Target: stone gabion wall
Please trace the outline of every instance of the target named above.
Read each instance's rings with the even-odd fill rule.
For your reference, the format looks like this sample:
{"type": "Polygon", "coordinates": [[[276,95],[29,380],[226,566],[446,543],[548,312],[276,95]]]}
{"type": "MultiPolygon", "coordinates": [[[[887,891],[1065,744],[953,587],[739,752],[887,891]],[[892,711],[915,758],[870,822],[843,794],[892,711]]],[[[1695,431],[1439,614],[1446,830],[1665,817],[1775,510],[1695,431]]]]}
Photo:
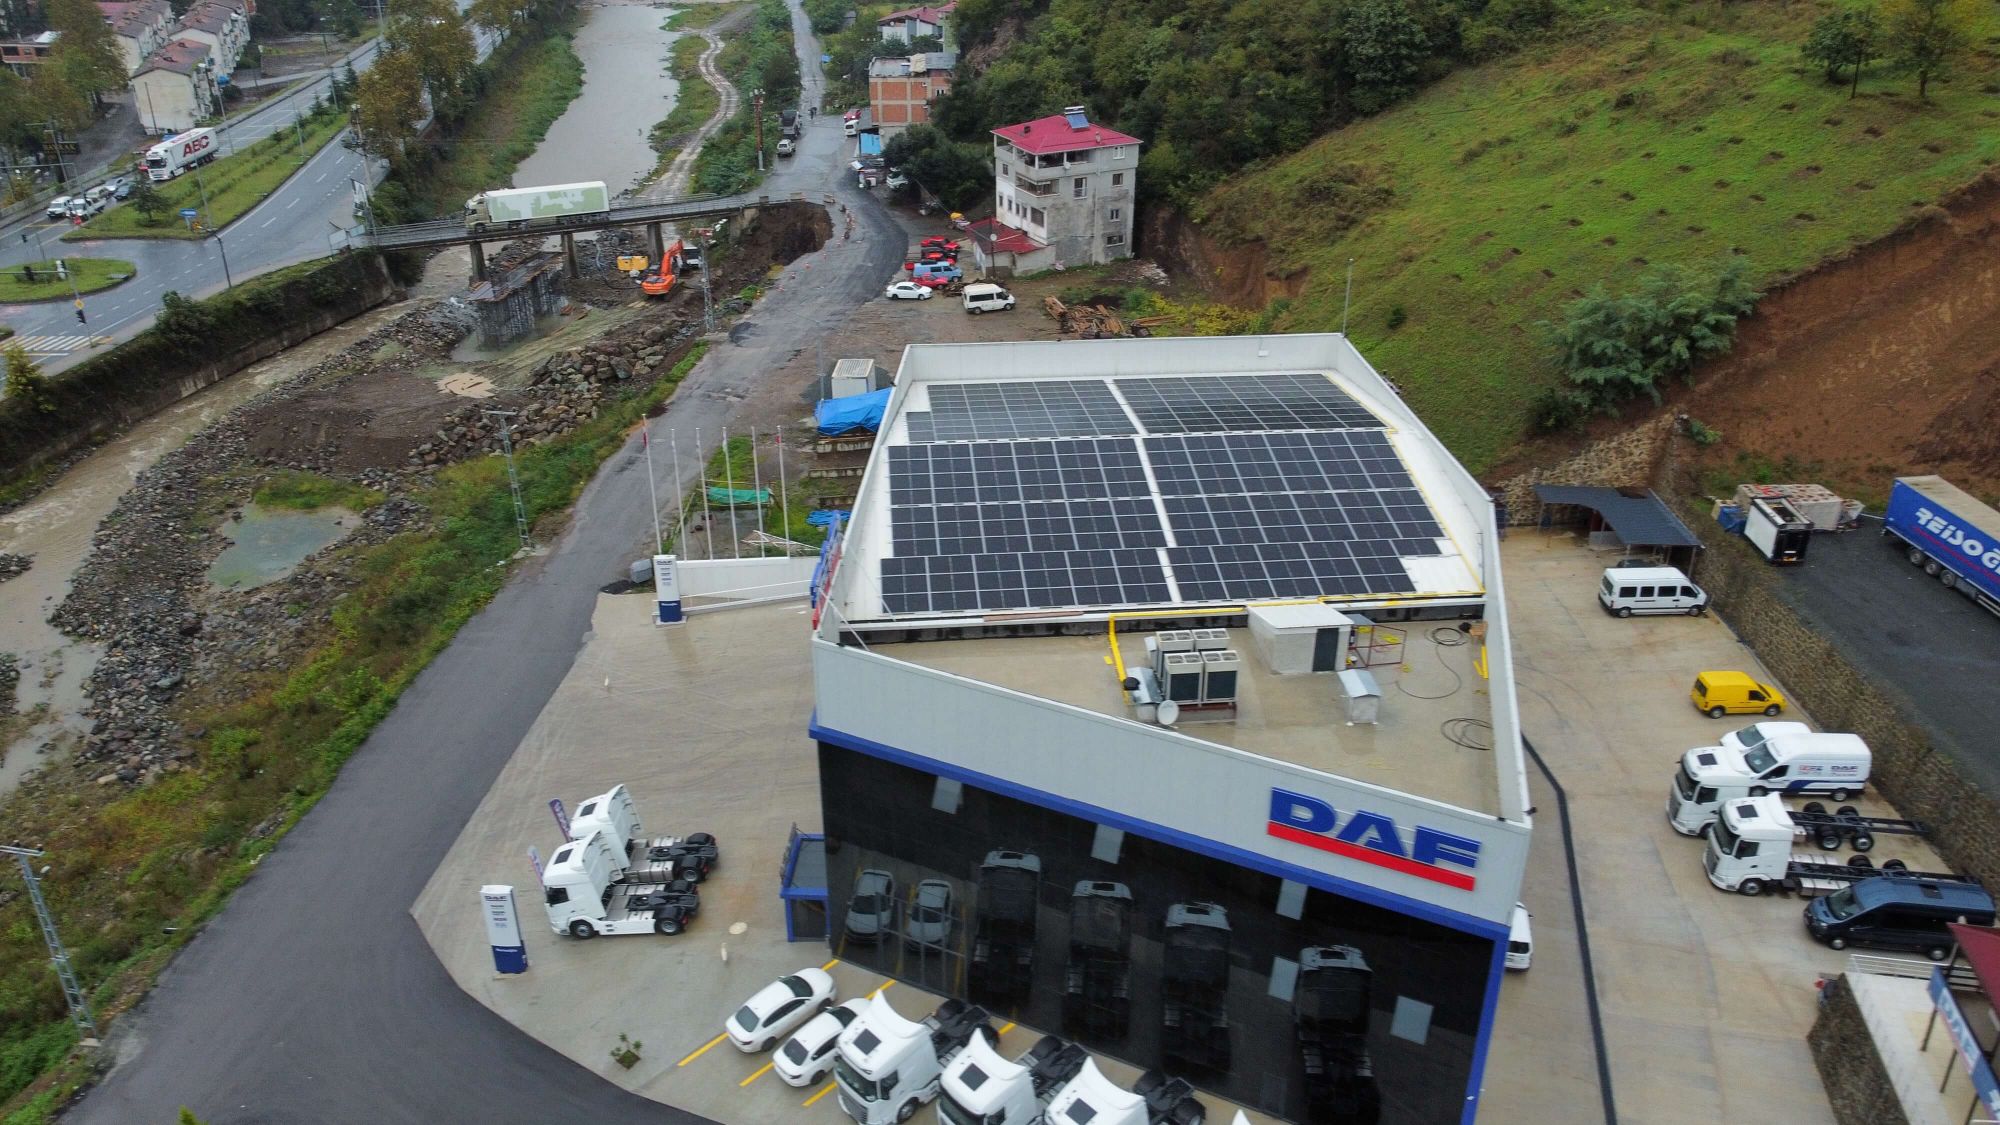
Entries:
{"type": "Polygon", "coordinates": [[[1621,487],[1646,487],[1653,477],[1676,423],[1673,415],[1664,415],[1629,431],[1595,442],[1554,466],[1534,469],[1503,481],[1496,487],[1499,501],[1504,504],[1510,525],[1523,526],[1536,524],[1541,508],[1533,490],[1537,484],[1621,487]]]}
{"type": "Polygon", "coordinates": [[[1808,1043],[1839,1125],[1909,1125],[1855,999],[1842,976],[1825,983],[1818,1014],[1808,1036],[1808,1043]]]}

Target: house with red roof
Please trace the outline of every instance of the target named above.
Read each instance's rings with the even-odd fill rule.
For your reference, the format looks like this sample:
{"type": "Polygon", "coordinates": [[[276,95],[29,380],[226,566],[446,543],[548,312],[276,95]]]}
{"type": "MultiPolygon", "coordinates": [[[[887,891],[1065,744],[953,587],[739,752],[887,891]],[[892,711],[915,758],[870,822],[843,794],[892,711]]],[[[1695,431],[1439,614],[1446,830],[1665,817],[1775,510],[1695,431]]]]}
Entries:
{"type": "Polygon", "coordinates": [[[916,39],[932,36],[943,40],[950,15],[956,7],[955,2],[935,7],[927,6],[898,10],[881,17],[876,21],[881,37],[907,44],[916,39]]]}
{"type": "Polygon", "coordinates": [[[1084,106],[1071,106],[1060,114],[994,129],[995,216],[972,224],[974,244],[983,268],[1021,272],[1104,263],[1131,256],[1140,140],[1089,120],[1084,106]]]}

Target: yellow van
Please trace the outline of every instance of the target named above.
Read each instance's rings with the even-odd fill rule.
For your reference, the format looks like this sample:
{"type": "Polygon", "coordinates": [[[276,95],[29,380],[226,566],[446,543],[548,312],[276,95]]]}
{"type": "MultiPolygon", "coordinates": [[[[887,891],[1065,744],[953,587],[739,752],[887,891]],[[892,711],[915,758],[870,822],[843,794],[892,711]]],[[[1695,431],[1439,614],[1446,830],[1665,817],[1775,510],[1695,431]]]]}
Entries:
{"type": "Polygon", "coordinates": [[[1783,696],[1773,687],[1760,682],[1740,671],[1703,671],[1695,680],[1691,693],[1693,705],[1711,717],[1719,718],[1729,714],[1761,713],[1767,716],[1777,716],[1785,707],[1783,696]]]}

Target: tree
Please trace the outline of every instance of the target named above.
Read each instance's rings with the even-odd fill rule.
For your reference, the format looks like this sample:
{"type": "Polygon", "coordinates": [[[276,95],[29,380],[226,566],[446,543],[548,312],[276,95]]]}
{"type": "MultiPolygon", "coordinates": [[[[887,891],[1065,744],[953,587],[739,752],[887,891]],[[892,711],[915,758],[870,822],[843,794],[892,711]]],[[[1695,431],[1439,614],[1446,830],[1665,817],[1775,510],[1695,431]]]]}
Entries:
{"type": "Polygon", "coordinates": [[[1890,0],[1884,9],[1885,45],[1889,58],[1915,74],[1918,78],[1920,99],[1927,100],[1927,88],[1931,80],[1947,75],[1953,60],[1966,49],[1973,15],[1973,0],[1890,0]]]}
{"type": "Polygon", "coordinates": [[[77,91],[89,97],[125,88],[127,81],[126,67],[116,36],[93,0],[46,0],[46,12],[51,28],[59,33],[46,68],[54,70],[77,91]]]}
{"type": "Polygon", "coordinates": [[[1878,45],[1880,28],[1874,12],[1863,8],[1828,13],[1816,21],[1801,48],[1801,55],[1807,62],[1821,64],[1829,82],[1837,81],[1841,67],[1852,67],[1851,99],[1858,96],[1858,83],[1861,69],[1881,55],[1878,45]]]}
{"type": "Polygon", "coordinates": [[[1704,275],[1673,265],[1657,266],[1642,278],[1636,292],[1613,297],[1601,285],[1564,307],[1562,323],[1541,322],[1555,350],[1557,362],[1574,388],[1567,401],[1609,410],[1624,400],[1643,394],[1660,402],[1660,383],[1671,376],[1687,374],[1698,360],[1730,348],[1736,322],[1752,308],[1761,294],[1749,286],[1743,261],[1735,259],[1714,274],[1704,275]]]}
{"type": "Polygon", "coordinates": [[[963,209],[991,195],[992,188],[992,167],[990,151],[985,145],[961,144],[952,141],[941,131],[926,123],[910,127],[895,137],[884,147],[884,161],[954,209],[963,209]]]}
{"type": "Polygon", "coordinates": [[[413,53],[405,50],[388,49],[379,52],[375,63],[358,81],[355,96],[354,129],[366,153],[400,162],[424,117],[422,76],[413,53]]]}
{"type": "Polygon", "coordinates": [[[1349,10],[1343,26],[1346,69],[1353,83],[1350,98],[1356,112],[1375,113],[1407,95],[1415,86],[1422,66],[1430,52],[1430,43],[1422,25],[1406,6],[1393,0],[1364,0],[1349,10]]]}
{"type": "Polygon", "coordinates": [[[133,207],[141,213],[147,225],[155,225],[162,214],[170,208],[171,204],[155,186],[150,176],[142,168],[135,173],[134,185],[129,200],[133,207]]]}
{"type": "Polygon", "coordinates": [[[528,14],[518,0],[474,0],[466,12],[466,17],[475,25],[495,32],[510,33],[527,21],[528,14]]]}
{"type": "Polygon", "coordinates": [[[55,406],[48,400],[46,380],[21,344],[15,343],[5,347],[4,364],[4,383],[5,397],[23,402],[44,413],[52,412],[55,406]]]}
{"type": "Polygon", "coordinates": [[[207,1125],[190,1109],[184,1106],[179,1109],[176,1125],[207,1125]]]}
{"type": "Polygon", "coordinates": [[[422,86],[430,96],[432,108],[444,115],[455,106],[459,91],[475,65],[476,51],[471,33],[450,0],[404,0],[392,13],[387,36],[387,47],[408,54],[415,64],[422,86]]]}

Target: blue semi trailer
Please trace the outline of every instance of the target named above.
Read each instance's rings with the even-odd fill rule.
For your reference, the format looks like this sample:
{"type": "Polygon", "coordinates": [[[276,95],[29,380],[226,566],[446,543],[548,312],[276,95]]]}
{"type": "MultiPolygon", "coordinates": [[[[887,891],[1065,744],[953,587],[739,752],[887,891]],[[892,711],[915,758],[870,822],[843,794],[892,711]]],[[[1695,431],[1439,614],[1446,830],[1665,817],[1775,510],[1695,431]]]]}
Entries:
{"type": "Polygon", "coordinates": [[[1895,480],[1884,520],[1884,533],[1900,540],[1910,562],[2000,617],[2000,512],[1938,476],[1901,477],[1895,480]]]}

